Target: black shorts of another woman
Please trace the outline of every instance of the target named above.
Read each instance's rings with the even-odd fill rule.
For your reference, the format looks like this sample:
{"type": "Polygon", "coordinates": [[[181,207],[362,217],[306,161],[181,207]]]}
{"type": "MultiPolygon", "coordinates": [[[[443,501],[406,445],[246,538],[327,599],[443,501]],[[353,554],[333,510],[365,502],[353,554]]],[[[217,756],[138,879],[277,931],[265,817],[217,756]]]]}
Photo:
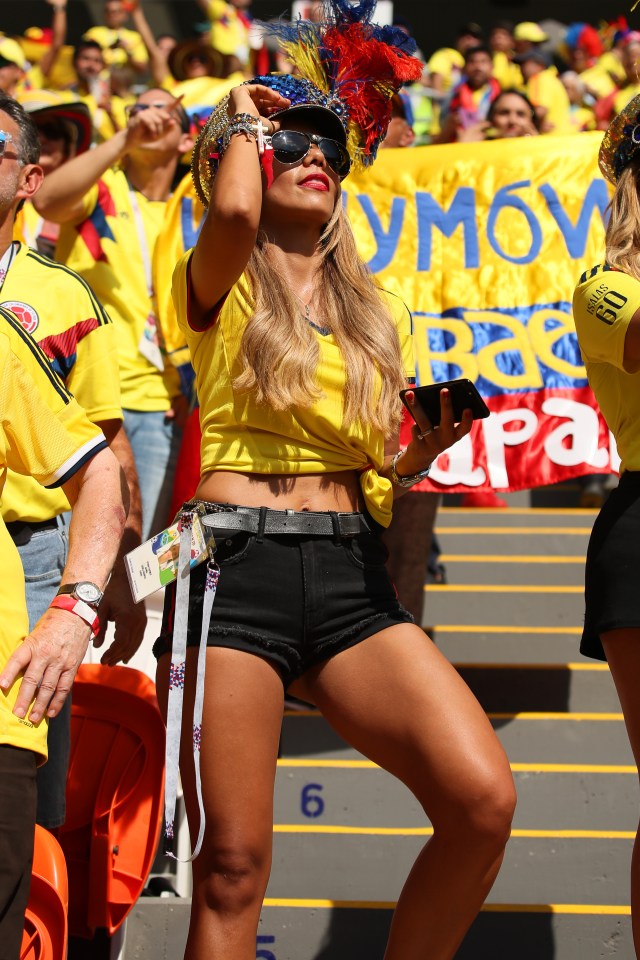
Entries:
{"type": "Polygon", "coordinates": [[[618,487],[614,489],[600,511],[593,528],[587,552],[585,583],[586,614],[580,650],[585,656],[606,661],[606,655],[600,638],[603,633],[622,628],[640,628],[640,472],[625,472],[621,476],[618,487]]]}
{"type": "MultiPolygon", "coordinates": [[[[352,537],[281,535],[266,535],[259,541],[254,534],[240,533],[217,541],[215,557],[221,571],[207,638],[207,645],[238,649],[267,659],[276,667],[286,687],[308,669],[390,626],[413,621],[412,615],[402,607],[385,565],[387,552],[376,526],[367,518],[374,530],[352,537]]],[[[200,564],[191,573],[187,646],[198,646],[200,641],[206,564],[200,564]]],[[[167,587],[161,634],[153,648],[157,658],[170,649],[175,605],[175,583],[167,587]]]]}

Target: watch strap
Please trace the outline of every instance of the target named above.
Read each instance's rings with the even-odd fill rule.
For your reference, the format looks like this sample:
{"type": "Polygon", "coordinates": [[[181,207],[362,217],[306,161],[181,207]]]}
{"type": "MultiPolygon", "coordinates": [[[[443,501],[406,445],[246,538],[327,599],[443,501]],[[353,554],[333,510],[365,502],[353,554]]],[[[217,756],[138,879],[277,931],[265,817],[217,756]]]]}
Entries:
{"type": "Polygon", "coordinates": [[[100,622],[98,616],[93,608],[83,601],[70,596],[58,595],[51,601],[50,606],[56,608],[63,609],[73,613],[81,618],[90,626],[94,638],[100,630],[100,622]]]}
{"type": "Polygon", "coordinates": [[[78,582],[62,584],[57,591],[57,595],[69,595],[73,596],[78,600],[86,604],[96,611],[104,595],[97,585],[92,583],[89,581],[76,581],[78,582]],[[91,584],[99,594],[99,599],[95,601],[95,603],[84,600],[77,594],[77,589],[84,583],[91,584]]]}

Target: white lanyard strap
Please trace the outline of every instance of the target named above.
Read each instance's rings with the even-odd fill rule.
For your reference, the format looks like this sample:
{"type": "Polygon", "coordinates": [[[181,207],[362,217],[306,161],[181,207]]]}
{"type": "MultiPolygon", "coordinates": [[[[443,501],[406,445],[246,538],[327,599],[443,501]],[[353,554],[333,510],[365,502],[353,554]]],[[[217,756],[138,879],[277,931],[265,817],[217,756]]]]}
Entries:
{"type": "MultiPolygon", "coordinates": [[[[165,838],[164,851],[166,855],[178,860],[173,851],[175,815],[177,797],[186,659],[189,600],[191,548],[193,513],[186,511],[180,515],[180,546],[168,699],[165,769],[165,838]]],[[[181,863],[195,859],[199,854],[204,836],[205,820],[200,767],[200,755],[208,630],[220,572],[219,566],[211,560],[208,564],[204,596],[201,634],[198,654],[192,736],[196,789],[200,815],[198,836],[191,856],[181,863]]]]}
{"type": "Polygon", "coordinates": [[[148,240],[144,226],[144,221],[138,198],[134,189],[130,185],[129,192],[131,206],[144,268],[145,280],[149,297],[153,302],[154,294],[154,287],[153,283],[151,255],[148,240]]]}
{"type": "Polygon", "coordinates": [[[9,246],[0,260],[0,290],[2,290],[6,277],[20,247],[20,243],[14,240],[9,246]]]}

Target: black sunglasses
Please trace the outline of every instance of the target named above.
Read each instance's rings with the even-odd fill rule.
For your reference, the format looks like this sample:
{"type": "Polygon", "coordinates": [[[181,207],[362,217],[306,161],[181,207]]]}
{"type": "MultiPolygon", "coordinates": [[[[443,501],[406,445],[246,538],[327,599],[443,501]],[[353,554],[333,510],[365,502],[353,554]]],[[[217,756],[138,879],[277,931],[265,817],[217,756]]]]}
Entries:
{"type": "Polygon", "coordinates": [[[351,164],[351,160],[345,148],[336,140],[293,130],[278,130],[270,137],[275,159],[284,164],[294,164],[302,160],[308,153],[312,145],[318,146],[329,166],[342,180],[348,175],[351,164]]]}

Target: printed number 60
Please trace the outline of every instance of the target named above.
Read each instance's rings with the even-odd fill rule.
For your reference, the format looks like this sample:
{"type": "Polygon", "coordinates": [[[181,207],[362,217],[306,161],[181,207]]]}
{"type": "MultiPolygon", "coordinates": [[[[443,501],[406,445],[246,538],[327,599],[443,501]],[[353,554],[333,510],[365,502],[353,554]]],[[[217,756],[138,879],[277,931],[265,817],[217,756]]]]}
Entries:
{"type": "Polygon", "coordinates": [[[323,789],[322,785],[310,783],[303,788],[301,796],[301,808],[302,812],[306,817],[313,818],[317,818],[323,813],[325,806],[324,799],[319,795],[323,789]]]}
{"type": "MultiPolygon", "coordinates": [[[[256,960],[276,960],[276,955],[269,950],[263,949],[257,949],[256,956],[256,960]]],[[[257,947],[263,944],[275,944],[275,937],[271,936],[257,935],[257,947]]]]}

